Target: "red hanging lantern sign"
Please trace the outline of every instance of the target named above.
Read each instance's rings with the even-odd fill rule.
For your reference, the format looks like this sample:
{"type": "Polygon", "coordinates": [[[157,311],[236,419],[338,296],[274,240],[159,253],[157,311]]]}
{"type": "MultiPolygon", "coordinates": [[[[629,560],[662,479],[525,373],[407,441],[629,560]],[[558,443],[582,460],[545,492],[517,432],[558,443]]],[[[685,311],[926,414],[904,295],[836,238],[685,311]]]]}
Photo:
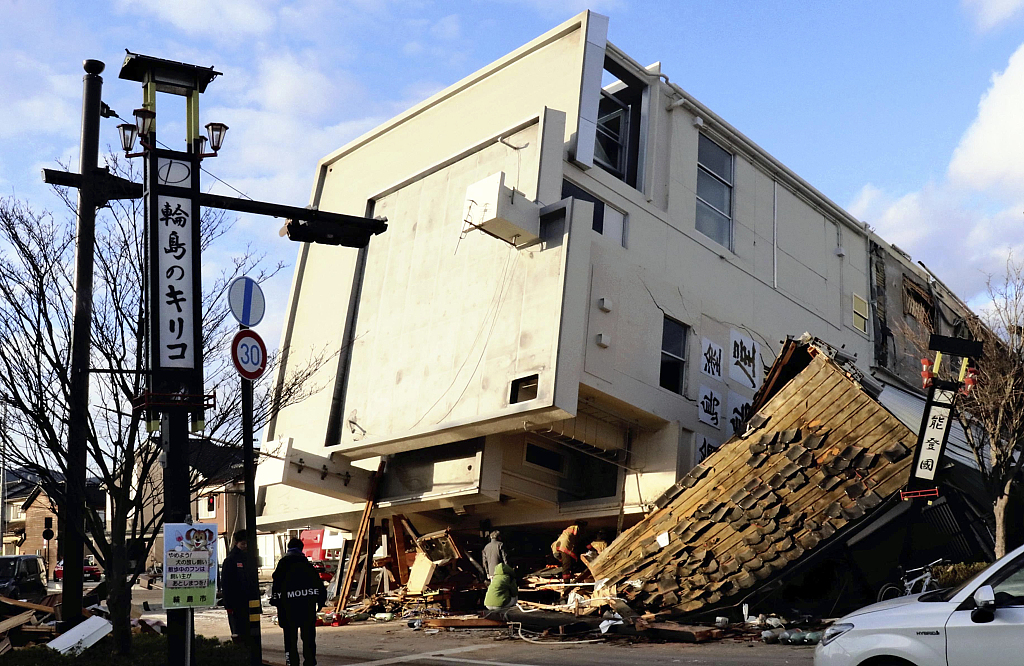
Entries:
{"type": "Polygon", "coordinates": [[[922,377],[923,388],[930,388],[932,385],[934,377],[934,373],[932,371],[933,365],[933,361],[927,358],[921,359],[922,369],[921,375],[922,377]]]}

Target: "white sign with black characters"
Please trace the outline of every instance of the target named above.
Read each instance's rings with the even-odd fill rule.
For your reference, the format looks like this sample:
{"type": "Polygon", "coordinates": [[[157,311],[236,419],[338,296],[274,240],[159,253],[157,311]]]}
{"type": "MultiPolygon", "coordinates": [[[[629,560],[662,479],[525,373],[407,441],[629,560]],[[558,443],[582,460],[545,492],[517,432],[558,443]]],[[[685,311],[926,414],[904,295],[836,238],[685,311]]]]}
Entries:
{"type": "Polygon", "coordinates": [[[720,444],[714,440],[700,434],[696,434],[696,439],[698,443],[697,448],[697,461],[698,463],[702,462],[719,448],[720,444]]]}
{"type": "Polygon", "coordinates": [[[733,435],[740,435],[744,431],[746,423],[753,414],[751,399],[733,391],[729,391],[726,417],[729,424],[728,432],[733,435]]]}
{"type": "Polygon", "coordinates": [[[730,356],[728,360],[729,370],[729,378],[756,391],[761,386],[763,375],[760,345],[754,339],[735,329],[731,329],[730,336],[730,356]]]}
{"type": "Polygon", "coordinates": [[[194,300],[192,266],[192,228],[193,222],[192,203],[189,199],[160,195],[158,199],[158,278],[160,367],[192,369],[195,364],[194,300]]]}
{"type": "Polygon", "coordinates": [[[722,415],[723,405],[721,399],[720,394],[706,385],[701,385],[698,403],[698,416],[700,421],[717,428],[721,428],[722,424],[722,415]]]}
{"type": "Polygon", "coordinates": [[[701,345],[701,354],[700,363],[702,373],[711,378],[722,380],[723,376],[722,363],[723,365],[723,348],[708,338],[702,338],[701,345]]]}
{"type": "Polygon", "coordinates": [[[950,418],[952,403],[956,395],[954,391],[938,389],[933,394],[926,419],[923,437],[921,438],[920,451],[914,475],[916,478],[933,481],[939,466],[940,457],[950,424],[950,418]]]}

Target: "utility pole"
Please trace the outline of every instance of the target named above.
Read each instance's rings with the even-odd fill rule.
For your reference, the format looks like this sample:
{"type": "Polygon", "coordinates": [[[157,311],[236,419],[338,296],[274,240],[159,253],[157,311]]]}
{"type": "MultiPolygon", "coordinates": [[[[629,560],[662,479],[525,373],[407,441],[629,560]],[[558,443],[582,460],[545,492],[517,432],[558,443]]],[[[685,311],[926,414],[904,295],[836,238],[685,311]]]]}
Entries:
{"type": "Polygon", "coordinates": [[[90,360],[96,200],[95,196],[101,110],[102,72],[105,66],[100,60],[86,60],[83,65],[86,74],[83,79],[83,101],[79,171],[81,175],[81,186],[78,192],[76,242],[75,297],[72,328],[69,407],[69,433],[66,467],[67,473],[62,520],[65,524],[63,549],[65,558],[62,610],[63,621],[70,627],[82,621],[83,585],[84,581],[85,489],[87,454],[89,394],[89,364],[90,360]]]}

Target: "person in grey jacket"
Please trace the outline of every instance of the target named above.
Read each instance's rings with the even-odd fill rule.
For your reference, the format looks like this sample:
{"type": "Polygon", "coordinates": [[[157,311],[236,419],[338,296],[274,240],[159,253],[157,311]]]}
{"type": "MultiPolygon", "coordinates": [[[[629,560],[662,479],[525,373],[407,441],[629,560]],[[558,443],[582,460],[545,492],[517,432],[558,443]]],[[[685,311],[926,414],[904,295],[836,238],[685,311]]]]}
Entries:
{"type": "Polygon", "coordinates": [[[482,549],[482,558],[485,571],[489,579],[493,578],[495,574],[495,570],[498,564],[503,564],[509,567],[509,560],[501,539],[500,531],[492,531],[490,534],[490,542],[482,549]]]}

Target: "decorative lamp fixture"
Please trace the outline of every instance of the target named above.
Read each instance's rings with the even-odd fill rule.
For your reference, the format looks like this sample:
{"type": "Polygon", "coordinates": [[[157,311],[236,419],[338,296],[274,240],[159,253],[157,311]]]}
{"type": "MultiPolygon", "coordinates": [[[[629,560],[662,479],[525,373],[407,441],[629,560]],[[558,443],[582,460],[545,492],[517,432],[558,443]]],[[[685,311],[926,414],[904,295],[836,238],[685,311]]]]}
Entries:
{"type": "Polygon", "coordinates": [[[124,123],[117,126],[120,136],[122,147],[126,154],[132,152],[137,135],[137,126],[134,124],[128,123],[124,123]]]}
{"type": "Polygon", "coordinates": [[[146,138],[153,129],[155,122],[156,113],[149,109],[141,108],[133,110],[134,115],[136,119],[136,123],[139,136],[146,138]]]}
{"type": "Polygon", "coordinates": [[[205,125],[208,133],[211,148],[214,153],[220,152],[226,131],[230,128],[223,123],[216,122],[212,122],[205,125]]]}

